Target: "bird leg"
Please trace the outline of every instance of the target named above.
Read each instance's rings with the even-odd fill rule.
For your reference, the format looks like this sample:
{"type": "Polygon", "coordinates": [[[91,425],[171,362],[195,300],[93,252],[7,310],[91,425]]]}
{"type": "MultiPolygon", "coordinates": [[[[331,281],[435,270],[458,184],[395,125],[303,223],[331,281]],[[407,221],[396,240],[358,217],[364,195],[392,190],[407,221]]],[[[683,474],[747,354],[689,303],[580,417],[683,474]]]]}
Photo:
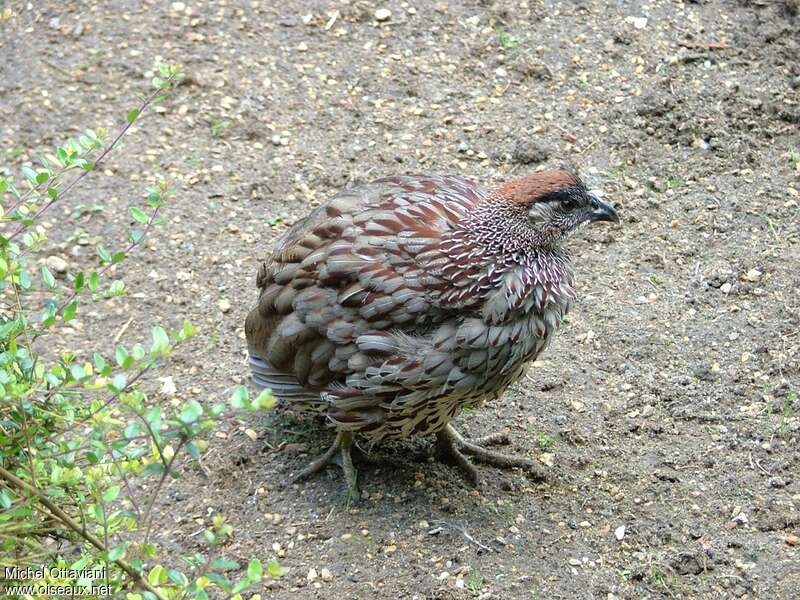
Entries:
{"type": "Polygon", "coordinates": [[[354,502],[358,502],[359,494],[357,486],[357,473],[352,462],[351,451],[353,444],[353,434],[349,431],[339,431],[333,443],[326,452],[289,480],[289,484],[305,479],[325,468],[329,463],[335,463],[339,465],[344,474],[348,490],[349,499],[354,502]]]}
{"type": "Polygon", "coordinates": [[[449,423],[443,430],[437,432],[436,453],[439,458],[453,463],[465,472],[471,482],[477,486],[480,482],[480,477],[476,468],[464,455],[470,455],[477,461],[501,468],[507,468],[520,467],[538,478],[544,479],[545,475],[531,459],[508,455],[486,449],[484,445],[508,444],[508,437],[504,434],[494,434],[472,441],[468,441],[455,430],[449,423]]]}

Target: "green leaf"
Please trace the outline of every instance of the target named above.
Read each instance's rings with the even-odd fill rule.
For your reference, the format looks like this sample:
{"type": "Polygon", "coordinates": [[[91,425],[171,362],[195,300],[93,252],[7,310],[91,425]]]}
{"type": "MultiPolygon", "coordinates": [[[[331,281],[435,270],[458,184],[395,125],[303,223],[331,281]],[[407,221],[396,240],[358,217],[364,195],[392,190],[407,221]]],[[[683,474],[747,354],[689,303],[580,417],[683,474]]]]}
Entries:
{"type": "Polygon", "coordinates": [[[181,572],[171,568],[168,572],[169,579],[179,586],[184,587],[188,585],[188,578],[181,572]]]}
{"type": "Polygon", "coordinates": [[[112,386],[116,392],[122,392],[125,388],[127,384],[127,379],[124,373],[117,373],[114,377],[112,382],[112,386]]]}
{"type": "Polygon", "coordinates": [[[123,280],[114,280],[105,294],[107,298],[108,297],[112,297],[119,296],[125,293],[125,286],[123,280]]]}
{"type": "Polygon", "coordinates": [[[86,376],[85,371],[81,365],[77,364],[70,365],[70,373],[72,377],[76,380],[80,381],[82,379],[86,376]]]}
{"type": "Polygon", "coordinates": [[[240,565],[236,562],[228,559],[221,558],[217,558],[212,561],[210,568],[217,571],[238,570],[240,565]]]}
{"type": "Polygon", "coordinates": [[[181,332],[185,340],[186,339],[193,337],[197,334],[197,329],[189,320],[184,320],[181,332]]]}
{"type": "Polygon", "coordinates": [[[100,374],[104,374],[104,371],[108,368],[108,364],[102,355],[97,352],[94,352],[93,357],[93,361],[96,371],[100,374]]]}
{"type": "Polygon", "coordinates": [[[248,565],[247,573],[247,577],[252,581],[256,582],[262,580],[262,566],[260,560],[256,559],[252,559],[248,565]]]}
{"type": "Polygon", "coordinates": [[[53,275],[49,269],[45,266],[42,266],[41,269],[43,279],[45,284],[50,288],[54,288],[56,283],[53,275]]]}
{"type": "Polygon", "coordinates": [[[109,560],[114,561],[121,559],[124,556],[126,548],[124,543],[116,546],[112,548],[109,552],[108,556],[109,560]]]}
{"type": "Polygon", "coordinates": [[[46,306],[41,318],[42,323],[48,327],[55,323],[56,313],[57,307],[54,302],[49,301],[46,306]]]}
{"type": "Polygon", "coordinates": [[[201,453],[199,448],[196,443],[192,441],[187,443],[185,447],[186,450],[189,455],[196,460],[200,460],[201,453]]]}
{"type": "Polygon", "coordinates": [[[100,277],[99,272],[93,271],[89,277],[88,286],[91,292],[96,292],[99,287],[100,277]]]}
{"type": "Polygon", "coordinates": [[[277,400],[272,394],[271,389],[263,389],[252,403],[252,407],[255,409],[260,409],[267,410],[272,408],[277,404],[277,400]]]}
{"type": "Polygon", "coordinates": [[[45,172],[39,172],[36,176],[35,180],[38,185],[44,184],[46,182],[50,179],[50,177],[49,173],[45,172]]]}
{"type": "Polygon", "coordinates": [[[192,399],[187,402],[184,407],[179,416],[179,420],[187,425],[195,422],[203,412],[202,406],[197,401],[192,399]]]}
{"type": "Polygon", "coordinates": [[[73,285],[75,291],[80,291],[84,288],[85,282],[85,276],[83,272],[78,272],[75,276],[74,280],[73,285]]]}
{"type": "Polygon", "coordinates": [[[56,188],[52,187],[48,187],[46,191],[47,195],[52,199],[55,200],[58,196],[58,191],[56,188]]]}
{"type": "Polygon", "coordinates": [[[3,508],[5,511],[11,507],[14,497],[11,492],[5,489],[0,489],[0,508],[3,508]]]}
{"type": "Polygon", "coordinates": [[[112,485],[103,493],[102,497],[105,502],[113,502],[118,496],[121,489],[119,485],[112,485]]]}
{"type": "Polygon", "coordinates": [[[141,112],[137,109],[132,109],[134,110],[130,110],[127,114],[127,120],[130,124],[136,121],[140,113],[141,112]]]}
{"type": "Polygon", "coordinates": [[[154,586],[157,586],[166,582],[168,578],[168,574],[162,565],[157,565],[152,568],[148,574],[147,579],[148,583],[154,586]]]}
{"type": "Polygon", "coordinates": [[[121,251],[114,253],[111,258],[111,262],[114,264],[117,264],[123,261],[126,257],[126,253],[124,251],[121,251]]]}
{"type": "Polygon", "coordinates": [[[152,331],[153,343],[149,353],[152,355],[160,354],[169,348],[170,344],[169,338],[165,330],[159,326],[153,326],[152,331]]]}
{"type": "Polygon", "coordinates": [[[133,218],[138,222],[143,224],[147,224],[149,220],[148,215],[143,211],[137,207],[130,207],[129,210],[133,218]]]}
{"type": "Polygon", "coordinates": [[[25,177],[33,186],[38,185],[36,181],[37,173],[31,168],[25,165],[20,168],[25,177]]]}
{"type": "Polygon", "coordinates": [[[116,347],[115,355],[116,361],[119,366],[123,368],[128,368],[131,364],[133,360],[130,356],[128,352],[121,344],[116,347]]]}
{"type": "Polygon", "coordinates": [[[171,75],[170,68],[168,65],[164,64],[159,64],[158,69],[159,67],[159,72],[163,78],[168,79],[171,75]]]}
{"type": "Polygon", "coordinates": [[[112,258],[108,251],[103,248],[100,246],[96,246],[96,250],[102,261],[108,263],[106,262],[111,262],[112,258]]]}
{"type": "Polygon", "coordinates": [[[251,582],[250,582],[249,578],[245,577],[238,581],[231,590],[231,594],[238,594],[245,589],[250,586],[251,582]]]}
{"type": "Polygon", "coordinates": [[[149,465],[141,472],[140,476],[145,477],[158,474],[159,475],[163,473],[165,469],[164,464],[160,463],[153,463],[149,465]]]}
{"type": "Polygon", "coordinates": [[[62,313],[62,317],[65,322],[72,320],[76,314],[78,305],[78,301],[74,299],[74,301],[67,305],[64,309],[62,313]]]}
{"type": "Polygon", "coordinates": [[[234,391],[231,397],[230,401],[233,408],[240,409],[247,407],[249,403],[248,402],[249,395],[248,390],[246,386],[238,386],[234,391]]]}
{"type": "Polygon", "coordinates": [[[280,565],[276,559],[271,559],[267,565],[267,571],[269,575],[273,579],[278,579],[286,574],[286,569],[280,565]]]}

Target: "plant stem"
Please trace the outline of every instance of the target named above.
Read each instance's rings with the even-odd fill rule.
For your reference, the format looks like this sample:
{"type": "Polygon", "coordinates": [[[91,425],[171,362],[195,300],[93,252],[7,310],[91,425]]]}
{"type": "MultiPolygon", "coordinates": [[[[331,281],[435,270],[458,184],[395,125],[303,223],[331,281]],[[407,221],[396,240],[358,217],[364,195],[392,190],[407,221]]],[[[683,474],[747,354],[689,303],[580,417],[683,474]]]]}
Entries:
{"type": "MultiPolygon", "coordinates": [[[[129,120],[126,124],[118,133],[112,142],[108,144],[94,162],[91,169],[84,170],[68,183],[66,187],[37,211],[31,218],[31,222],[36,222],[39,217],[53,206],[57,201],[63,197],[92,170],[102,163],[111,151],[128,131],[133,124],[158,96],[167,93],[168,89],[164,88],[157,88],[139,105],[137,119],[129,120]]],[[[24,196],[7,210],[9,214],[18,207],[32,194],[40,187],[46,185],[65,171],[65,169],[24,196]]],[[[21,224],[7,239],[13,240],[29,227],[25,224],[21,224]]],[[[171,84],[174,80],[174,76],[166,80],[171,84]]]]}
{"type": "MultiPolygon", "coordinates": [[[[24,491],[34,496],[41,504],[45,506],[53,517],[71,529],[96,548],[102,552],[108,552],[106,545],[76,522],[55,504],[47,498],[43,492],[0,466],[0,477],[20,491],[24,491]]],[[[160,600],[168,600],[165,596],[148,582],[127,563],[121,559],[112,561],[129,576],[136,585],[152,593],[160,600]]]]}

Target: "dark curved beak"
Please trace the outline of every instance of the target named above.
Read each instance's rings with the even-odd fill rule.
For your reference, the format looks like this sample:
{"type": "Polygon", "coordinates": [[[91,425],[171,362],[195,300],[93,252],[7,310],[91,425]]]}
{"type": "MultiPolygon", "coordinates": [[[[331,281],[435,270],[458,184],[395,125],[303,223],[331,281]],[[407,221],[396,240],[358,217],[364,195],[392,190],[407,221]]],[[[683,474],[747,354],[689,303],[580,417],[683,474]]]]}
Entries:
{"type": "Polygon", "coordinates": [[[594,194],[589,193],[592,208],[590,216],[590,222],[603,221],[618,223],[620,222],[618,214],[612,205],[602,200],[594,194]]]}

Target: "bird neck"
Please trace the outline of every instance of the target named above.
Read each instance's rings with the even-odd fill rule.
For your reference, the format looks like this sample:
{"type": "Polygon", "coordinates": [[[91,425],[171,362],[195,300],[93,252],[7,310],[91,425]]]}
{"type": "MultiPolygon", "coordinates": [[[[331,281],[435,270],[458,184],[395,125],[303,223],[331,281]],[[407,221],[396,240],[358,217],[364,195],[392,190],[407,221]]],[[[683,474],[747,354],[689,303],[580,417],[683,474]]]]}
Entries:
{"type": "Polygon", "coordinates": [[[560,259],[568,258],[561,247],[563,233],[555,227],[544,226],[537,228],[532,227],[527,216],[527,209],[522,205],[510,203],[499,197],[490,197],[473,209],[461,224],[464,231],[476,244],[484,248],[487,256],[505,257],[512,256],[521,262],[540,257],[554,256],[560,259]]]}

